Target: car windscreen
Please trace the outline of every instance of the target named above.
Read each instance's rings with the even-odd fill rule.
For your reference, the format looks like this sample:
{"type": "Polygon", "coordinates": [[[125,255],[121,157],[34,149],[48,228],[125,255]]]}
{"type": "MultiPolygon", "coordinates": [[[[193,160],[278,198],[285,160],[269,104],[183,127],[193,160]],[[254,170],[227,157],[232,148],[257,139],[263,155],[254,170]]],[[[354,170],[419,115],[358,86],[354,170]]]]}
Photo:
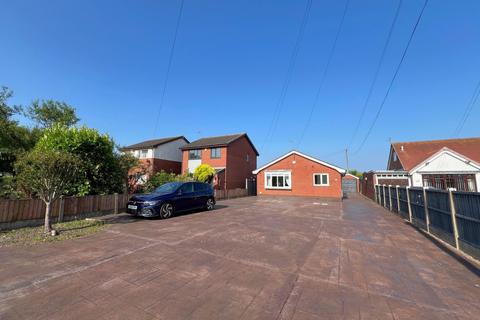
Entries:
{"type": "Polygon", "coordinates": [[[182,184],[181,182],[172,182],[161,185],[160,187],[156,188],[154,192],[157,193],[169,193],[173,192],[179,188],[182,184]]]}

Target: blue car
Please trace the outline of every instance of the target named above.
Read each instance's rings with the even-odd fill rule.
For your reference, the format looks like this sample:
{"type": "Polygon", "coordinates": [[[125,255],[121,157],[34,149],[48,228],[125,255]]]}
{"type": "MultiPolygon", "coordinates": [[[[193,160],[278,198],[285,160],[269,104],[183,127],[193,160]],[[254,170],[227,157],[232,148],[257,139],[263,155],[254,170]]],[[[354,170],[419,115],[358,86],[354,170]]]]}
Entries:
{"type": "Polygon", "coordinates": [[[171,182],[158,187],[153,193],[149,194],[133,196],[129,200],[127,204],[127,213],[137,216],[150,217],[159,217],[163,219],[168,219],[175,213],[196,209],[200,209],[213,210],[216,203],[212,186],[206,183],[194,182],[171,182]]]}

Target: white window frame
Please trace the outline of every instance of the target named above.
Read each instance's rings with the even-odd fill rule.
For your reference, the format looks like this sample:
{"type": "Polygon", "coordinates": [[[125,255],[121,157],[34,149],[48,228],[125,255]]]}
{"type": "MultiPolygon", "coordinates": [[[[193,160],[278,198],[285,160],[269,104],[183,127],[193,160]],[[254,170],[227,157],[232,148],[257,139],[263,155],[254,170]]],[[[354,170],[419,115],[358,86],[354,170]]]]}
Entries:
{"type": "Polygon", "coordinates": [[[313,186],[323,187],[326,186],[330,186],[329,181],[329,174],[327,173],[313,173],[312,178],[313,182],[313,186]],[[320,184],[316,184],[315,181],[315,176],[318,176],[316,175],[320,175],[320,184]],[[327,178],[327,183],[325,184],[322,183],[323,180],[322,177],[324,174],[327,178]]]}
{"type": "Polygon", "coordinates": [[[264,185],[265,189],[272,189],[287,190],[291,190],[292,186],[292,176],[291,171],[266,171],[264,175],[264,185]],[[283,176],[284,178],[287,177],[289,178],[290,185],[286,187],[282,187],[268,186],[267,183],[268,179],[266,178],[269,176],[271,177],[276,176],[283,176]]]}

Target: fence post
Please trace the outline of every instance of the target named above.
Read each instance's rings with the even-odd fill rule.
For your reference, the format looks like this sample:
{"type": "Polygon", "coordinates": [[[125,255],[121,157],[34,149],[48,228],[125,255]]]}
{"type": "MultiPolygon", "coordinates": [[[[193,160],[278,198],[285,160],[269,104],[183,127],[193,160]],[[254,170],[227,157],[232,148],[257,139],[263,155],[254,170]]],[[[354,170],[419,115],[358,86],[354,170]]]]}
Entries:
{"type": "Polygon", "coordinates": [[[429,213],[428,206],[427,191],[428,187],[423,187],[423,193],[424,203],[424,207],[425,215],[426,219],[427,233],[430,233],[430,226],[429,213]]]}
{"type": "Polygon", "coordinates": [[[392,213],[392,198],[391,189],[391,185],[388,185],[389,195],[389,209],[392,213]]]}
{"type": "Polygon", "coordinates": [[[457,223],[456,215],[456,211],[453,194],[454,193],[452,192],[457,190],[454,188],[450,188],[448,189],[449,195],[449,200],[450,204],[451,212],[452,223],[454,236],[455,244],[457,250],[460,250],[459,245],[459,237],[457,223]]]}
{"type": "Polygon", "coordinates": [[[412,214],[411,204],[409,191],[410,187],[411,186],[406,186],[407,201],[409,214],[409,219],[410,223],[413,223],[412,214]]]}
{"type": "Polygon", "coordinates": [[[400,206],[399,191],[399,185],[396,185],[395,190],[396,188],[396,192],[397,206],[397,213],[400,214],[400,206]]]}
{"type": "Polygon", "coordinates": [[[118,193],[114,193],[114,214],[118,214],[118,193]]]}
{"type": "Polygon", "coordinates": [[[59,209],[58,222],[63,222],[64,212],[64,198],[62,194],[59,199],[59,209]]]}

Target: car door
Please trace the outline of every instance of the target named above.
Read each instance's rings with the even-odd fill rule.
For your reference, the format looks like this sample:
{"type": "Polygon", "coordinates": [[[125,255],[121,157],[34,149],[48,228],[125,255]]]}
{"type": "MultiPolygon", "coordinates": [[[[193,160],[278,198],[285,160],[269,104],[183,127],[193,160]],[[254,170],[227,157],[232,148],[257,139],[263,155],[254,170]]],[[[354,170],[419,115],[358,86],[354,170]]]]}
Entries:
{"type": "Polygon", "coordinates": [[[179,188],[175,203],[175,209],[178,211],[182,211],[191,209],[195,207],[196,207],[195,202],[194,184],[192,182],[188,182],[186,183],[185,183],[179,188]]]}
{"type": "Polygon", "coordinates": [[[201,207],[205,206],[208,197],[207,195],[207,191],[208,185],[205,185],[207,184],[197,182],[197,183],[194,184],[195,198],[195,206],[200,208],[201,207]]]}

